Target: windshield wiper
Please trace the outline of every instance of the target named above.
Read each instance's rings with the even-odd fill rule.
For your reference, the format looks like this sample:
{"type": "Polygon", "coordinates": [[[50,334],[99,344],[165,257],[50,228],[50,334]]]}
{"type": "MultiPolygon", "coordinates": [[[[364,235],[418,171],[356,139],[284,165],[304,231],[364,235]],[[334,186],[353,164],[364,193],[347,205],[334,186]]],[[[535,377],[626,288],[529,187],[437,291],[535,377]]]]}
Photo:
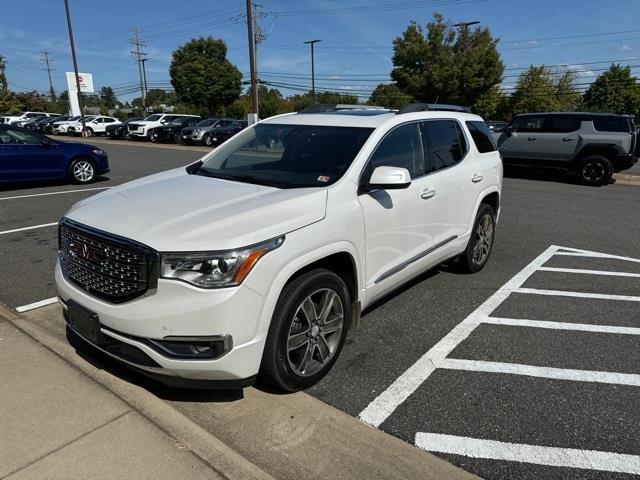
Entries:
{"type": "Polygon", "coordinates": [[[212,178],[217,178],[225,180],[269,186],[277,188],[291,188],[291,185],[281,182],[256,177],[249,175],[235,175],[218,173],[202,168],[200,168],[194,173],[212,178]]]}

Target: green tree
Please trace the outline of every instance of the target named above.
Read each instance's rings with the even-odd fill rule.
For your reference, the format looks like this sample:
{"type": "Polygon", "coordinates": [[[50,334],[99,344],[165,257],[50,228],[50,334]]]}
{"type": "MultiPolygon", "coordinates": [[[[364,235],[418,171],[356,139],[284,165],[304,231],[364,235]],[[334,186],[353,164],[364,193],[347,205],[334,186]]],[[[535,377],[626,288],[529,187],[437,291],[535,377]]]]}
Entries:
{"type": "Polygon", "coordinates": [[[15,96],[9,89],[5,72],[6,68],[6,62],[1,54],[0,57],[0,113],[13,114],[20,112],[20,105],[15,96]]]}
{"type": "Polygon", "coordinates": [[[293,107],[293,111],[299,111],[315,103],[322,104],[358,104],[358,97],[355,95],[350,95],[345,93],[335,92],[316,92],[315,102],[310,92],[299,95],[294,95],[289,98],[293,107]]]}
{"type": "Polygon", "coordinates": [[[373,91],[368,101],[369,105],[381,106],[390,108],[399,109],[412,102],[412,97],[404,92],[395,84],[380,84],[373,91]]]}
{"type": "Polygon", "coordinates": [[[618,64],[612,64],[608,70],[600,75],[585,93],[583,100],[583,108],[593,111],[605,111],[615,113],[621,113],[640,114],[640,88],[637,83],[637,78],[632,76],[630,66],[623,67],[618,64]]]}
{"type": "Polygon", "coordinates": [[[478,28],[472,29],[464,25],[456,28],[445,22],[443,16],[437,13],[433,17],[433,21],[426,26],[426,31],[413,21],[401,36],[396,38],[393,43],[394,50],[393,61],[395,68],[391,71],[391,76],[401,90],[419,101],[432,102],[453,103],[475,107],[478,102],[486,102],[486,97],[502,80],[504,66],[497,48],[498,39],[493,38],[488,28],[478,28]]]}
{"type": "Polygon", "coordinates": [[[559,103],[556,97],[557,86],[552,73],[549,69],[543,66],[531,66],[528,70],[521,74],[518,78],[514,92],[511,97],[511,108],[513,113],[538,112],[551,111],[558,110],[559,103]]]}
{"type": "Polygon", "coordinates": [[[114,109],[118,102],[116,95],[111,86],[103,86],[100,91],[100,97],[102,104],[102,106],[109,110],[110,109],[114,109]]]}
{"type": "Polygon", "coordinates": [[[194,39],[174,51],[170,68],[171,81],[179,101],[184,103],[198,106],[202,113],[217,114],[225,107],[231,105],[239,96],[241,92],[241,72],[226,59],[227,47],[223,41],[209,37],[194,39]]]}
{"type": "Polygon", "coordinates": [[[582,100],[582,95],[576,88],[576,76],[575,72],[568,70],[561,75],[557,82],[555,94],[558,104],[558,109],[562,111],[575,111],[579,106],[582,100]]]}
{"type": "Polygon", "coordinates": [[[41,94],[36,91],[32,91],[30,92],[22,92],[15,94],[15,99],[20,106],[20,110],[25,111],[46,111],[48,102],[49,100],[46,95],[41,94]]]}

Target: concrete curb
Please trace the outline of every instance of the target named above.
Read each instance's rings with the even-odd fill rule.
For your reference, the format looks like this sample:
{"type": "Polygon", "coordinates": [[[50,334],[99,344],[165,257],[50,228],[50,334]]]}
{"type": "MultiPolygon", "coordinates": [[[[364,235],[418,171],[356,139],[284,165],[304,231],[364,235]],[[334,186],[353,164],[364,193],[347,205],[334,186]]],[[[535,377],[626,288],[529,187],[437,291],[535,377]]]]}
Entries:
{"type": "Polygon", "coordinates": [[[640,175],[618,174],[614,174],[613,177],[616,182],[614,183],[621,185],[640,186],[640,175]]]}
{"type": "Polygon", "coordinates": [[[273,480],[273,478],[191,420],[161,400],[142,388],[122,380],[94,367],[79,356],[71,346],[53,337],[42,329],[26,320],[19,314],[0,303],[0,318],[4,319],[74,367],[78,369],[121,399],[174,439],[187,448],[218,473],[230,480],[273,480]]]}

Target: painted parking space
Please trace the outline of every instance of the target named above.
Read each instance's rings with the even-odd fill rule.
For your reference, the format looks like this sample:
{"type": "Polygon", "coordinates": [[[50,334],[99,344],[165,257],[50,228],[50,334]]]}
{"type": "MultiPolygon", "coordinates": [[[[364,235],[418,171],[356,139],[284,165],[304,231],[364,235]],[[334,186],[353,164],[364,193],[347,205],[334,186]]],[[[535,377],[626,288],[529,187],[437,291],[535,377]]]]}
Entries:
{"type": "Polygon", "coordinates": [[[640,445],[633,441],[640,433],[640,298],[635,268],[640,264],[640,259],[551,245],[446,335],[362,410],[359,416],[364,422],[413,442],[418,447],[446,457],[481,475],[496,471],[496,466],[482,467],[488,462],[511,462],[559,469],[553,477],[573,478],[570,473],[589,471],[612,474],[640,474],[640,445]],[[581,302],[585,304],[578,316],[564,315],[581,302]],[[565,258],[573,259],[571,265],[561,265],[565,258]],[[510,318],[508,309],[519,313],[510,318]],[[548,300],[556,306],[550,310],[548,300]]]}

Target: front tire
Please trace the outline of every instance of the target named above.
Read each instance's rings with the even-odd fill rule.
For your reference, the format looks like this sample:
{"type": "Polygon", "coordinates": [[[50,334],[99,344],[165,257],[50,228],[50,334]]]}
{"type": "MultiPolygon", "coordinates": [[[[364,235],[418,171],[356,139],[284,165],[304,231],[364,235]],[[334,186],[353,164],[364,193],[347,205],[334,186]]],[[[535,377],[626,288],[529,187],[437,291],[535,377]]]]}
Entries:
{"type": "Polygon", "coordinates": [[[260,373],[272,384],[281,390],[292,392],[304,389],[313,385],[326,375],[336,361],[343,346],[350,326],[352,312],[350,294],[344,281],[337,274],[322,268],[318,268],[302,274],[285,286],[276,305],[269,330],[263,355],[260,373]]]}
{"type": "Polygon", "coordinates": [[[457,259],[457,269],[463,273],[476,273],[480,271],[484,268],[488,261],[492,250],[495,237],[495,213],[492,207],[486,204],[481,204],[480,208],[476,216],[473,229],[466,249],[457,259]]]}
{"type": "Polygon", "coordinates": [[[210,134],[206,134],[203,139],[203,141],[204,145],[209,147],[213,146],[213,138],[210,134]]]}
{"type": "Polygon", "coordinates": [[[592,186],[601,186],[609,183],[612,177],[614,169],[612,164],[606,157],[598,155],[591,155],[586,157],[580,162],[578,170],[578,177],[581,183],[592,186]]]}
{"type": "Polygon", "coordinates": [[[85,158],[79,158],[72,162],[69,168],[69,173],[71,180],[75,183],[80,184],[84,184],[91,183],[95,178],[95,165],[89,160],[85,158]]]}

